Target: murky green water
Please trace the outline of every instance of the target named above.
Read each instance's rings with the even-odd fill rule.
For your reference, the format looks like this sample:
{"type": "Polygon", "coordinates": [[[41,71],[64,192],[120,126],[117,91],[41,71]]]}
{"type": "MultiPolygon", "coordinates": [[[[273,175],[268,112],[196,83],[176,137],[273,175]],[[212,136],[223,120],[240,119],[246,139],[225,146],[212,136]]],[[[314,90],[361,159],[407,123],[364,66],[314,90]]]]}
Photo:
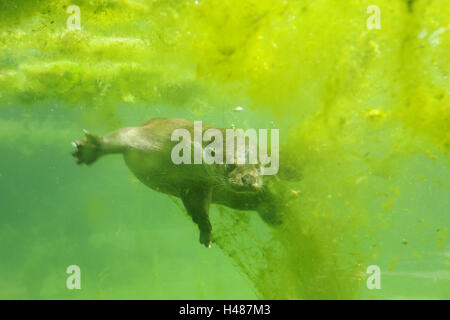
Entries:
{"type": "Polygon", "coordinates": [[[0,299],[68,299],[245,299],[262,298],[285,299],[396,299],[425,298],[448,299],[450,295],[449,197],[450,103],[450,18],[450,1],[379,0],[381,29],[367,29],[369,1],[346,1],[346,6],[336,1],[143,1],[102,0],[86,1],[0,1],[0,299]],[[154,117],[181,117],[223,127],[280,129],[281,151],[303,178],[297,182],[280,182],[275,188],[290,195],[286,205],[286,224],[274,230],[263,223],[255,212],[239,212],[215,205],[211,212],[215,244],[207,250],[198,243],[198,230],[183,210],[179,200],[146,188],[129,172],[120,156],[104,157],[90,167],[74,165],[71,141],[81,138],[83,127],[101,135],[123,126],[136,126],[154,117]],[[78,265],[81,270],[81,290],[66,289],[67,266],[78,265]],[[81,30],[67,29],[67,5],[79,5],[81,30]],[[381,289],[368,290],[366,283],[370,264],[381,269],[381,289]]]}

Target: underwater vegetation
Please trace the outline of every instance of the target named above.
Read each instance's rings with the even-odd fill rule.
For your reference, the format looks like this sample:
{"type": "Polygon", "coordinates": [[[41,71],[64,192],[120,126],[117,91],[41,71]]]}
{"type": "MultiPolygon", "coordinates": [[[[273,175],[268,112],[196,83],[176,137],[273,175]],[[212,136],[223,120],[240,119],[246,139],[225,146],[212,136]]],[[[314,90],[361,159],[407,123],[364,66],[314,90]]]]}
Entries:
{"type": "Polygon", "coordinates": [[[450,298],[450,247],[448,241],[450,222],[450,161],[450,2],[445,0],[345,0],[221,0],[98,0],[0,1],[0,298],[253,298],[276,299],[450,298]],[[282,227],[269,228],[254,214],[215,206],[211,213],[214,243],[212,249],[197,248],[194,226],[185,218],[179,201],[153,193],[132,179],[118,159],[105,160],[103,168],[77,168],[70,157],[70,144],[84,127],[104,134],[123,126],[138,125],[155,117],[181,117],[223,127],[280,129],[281,168],[303,176],[300,181],[272,183],[273,191],[289,195],[283,202],[286,220],[282,227]],[[65,267],[79,261],[86,284],[77,296],[65,289],[65,267]],[[381,290],[366,289],[367,266],[378,265],[382,271],[381,290]],[[366,27],[368,5],[378,5],[381,14],[379,30],[366,27]],[[69,5],[80,6],[81,29],[67,29],[69,5]]]}

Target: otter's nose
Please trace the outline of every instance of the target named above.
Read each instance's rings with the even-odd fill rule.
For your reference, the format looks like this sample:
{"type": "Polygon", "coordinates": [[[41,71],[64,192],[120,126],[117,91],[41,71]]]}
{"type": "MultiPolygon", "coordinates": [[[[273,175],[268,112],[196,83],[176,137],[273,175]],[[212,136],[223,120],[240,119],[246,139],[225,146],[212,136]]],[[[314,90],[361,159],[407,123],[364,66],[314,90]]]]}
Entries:
{"type": "Polygon", "coordinates": [[[242,183],[246,185],[253,185],[256,181],[256,180],[253,176],[249,175],[246,175],[241,178],[242,183]]]}

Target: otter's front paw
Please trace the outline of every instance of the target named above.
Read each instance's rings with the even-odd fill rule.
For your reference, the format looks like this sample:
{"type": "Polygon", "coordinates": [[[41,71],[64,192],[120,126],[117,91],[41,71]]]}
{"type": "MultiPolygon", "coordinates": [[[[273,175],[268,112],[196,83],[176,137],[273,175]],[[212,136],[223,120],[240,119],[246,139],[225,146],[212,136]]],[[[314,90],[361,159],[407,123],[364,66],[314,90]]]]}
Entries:
{"type": "Polygon", "coordinates": [[[200,234],[200,240],[199,238],[200,243],[204,245],[205,247],[209,248],[211,247],[212,237],[211,232],[205,231],[201,231],[200,234]]]}

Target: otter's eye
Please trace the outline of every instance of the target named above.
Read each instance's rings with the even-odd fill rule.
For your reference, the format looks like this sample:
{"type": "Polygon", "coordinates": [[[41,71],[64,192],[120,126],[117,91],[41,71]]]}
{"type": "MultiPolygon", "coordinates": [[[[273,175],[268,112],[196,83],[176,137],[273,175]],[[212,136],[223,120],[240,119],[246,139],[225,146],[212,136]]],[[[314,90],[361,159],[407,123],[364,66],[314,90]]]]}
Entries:
{"type": "Polygon", "coordinates": [[[235,169],[236,167],[236,165],[234,164],[227,164],[226,167],[226,171],[229,172],[235,169]]]}

